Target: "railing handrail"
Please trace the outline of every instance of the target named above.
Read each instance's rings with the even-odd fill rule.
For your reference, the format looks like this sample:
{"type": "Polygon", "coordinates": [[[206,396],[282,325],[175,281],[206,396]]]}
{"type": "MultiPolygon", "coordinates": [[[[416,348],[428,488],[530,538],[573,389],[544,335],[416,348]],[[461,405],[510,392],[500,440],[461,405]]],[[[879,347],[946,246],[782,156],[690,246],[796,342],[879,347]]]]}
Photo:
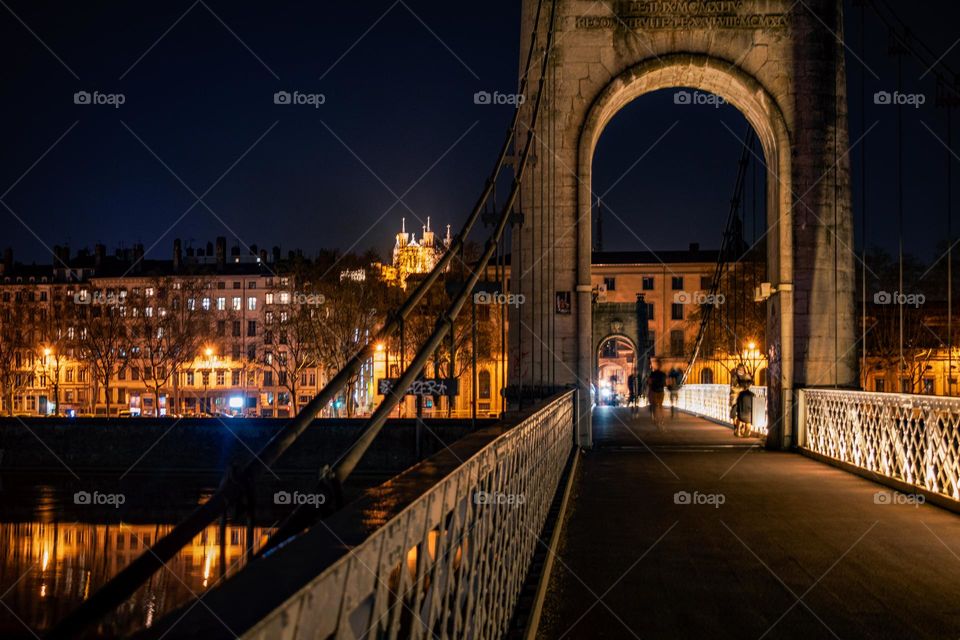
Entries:
{"type": "MultiPolygon", "coordinates": [[[[490,476],[482,476],[475,467],[493,454],[498,454],[506,447],[529,436],[529,431],[541,425],[543,421],[563,414],[565,407],[569,407],[567,418],[569,425],[560,425],[565,434],[565,456],[573,449],[573,425],[575,409],[575,389],[567,389],[544,401],[543,405],[525,417],[517,424],[492,440],[466,460],[453,471],[408,504],[374,531],[361,543],[355,546],[291,595],[258,622],[243,633],[241,638],[275,638],[279,626],[295,624],[303,599],[308,598],[313,590],[321,589],[327,581],[338,580],[345,582],[350,563],[367,549],[382,543],[381,537],[386,536],[391,526],[413,517],[419,511],[434,503],[438,497],[444,497],[454,484],[459,496],[463,491],[462,480],[469,475],[471,483],[467,492],[472,495],[485,487],[484,483],[490,476]]],[[[356,604],[364,601],[363,594],[340,593],[341,606],[328,609],[328,624],[324,623],[325,629],[337,629],[333,637],[342,637],[338,634],[345,628],[343,618],[349,617],[349,611],[344,611],[344,601],[349,600],[356,604]]],[[[373,597],[381,596],[383,578],[369,566],[363,565],[362,570],[374,572],[376,578],[373,597]]],[[[401,556],[408,557],[409,549],[418,549],[423,540],[415,536],[401,551],[401,556]]],[[[531,456],[549,455],[549,451],[541,451],[542,441],[529,446],[537,451],[528,451],[531,456]]],[[[419,573],[412,580],[419,585],[423,578],[419,573]]],[[[378,569],[393,565],[389,562],[384,564],[381,557],[378,569]]],[[[559,479],[559,469],[550,468],[551,472],[559,479]]],[[[400,562],[401,574],[406,575],[405,566],[400,562]]],[[[370,626],[381,624],[381,619],[377,618],[370,626]]],[[[422,529],[425,525],[418,520],[416,525],[422,529]]],[[[471,544],[481,544],[480,540],[472,539],[471,544]]],[[[497,637],[487,635],[477,632],[479,637],[497,637]]],[[[540,523],[534,523],[538,529],[534,532],[538,536],[540,523]]],[[[440,545],[438,541],[436,554],[440,556],[440,545]]],[[[439,598],[441,604],[447,601],[443,598],[439,598]]],[[[441,515],[439,519],[443,521],[446,515],[441,515]]],[[[490,584],[484,589],[494,589],[490,584]]],[[[445,528],[437,536],[447,532],[445,528]]],[[[311,618],[316,624],[320,624],[315,618],[311,618]]],[[[371,628],[361,630],[369,633],[371,628]]],[[[447,540],[449,547],[454,543],[447,540]]],[[[402,594],[394,597],[404,598],[402,594]]],[[[461,530],[461,536],[467,535],[461,530]]],[[[490,474],[497,475],[490,469],[490,474]]],[[[504,481],[502,473],[499,478],[504,481]]],[[[425,570],[420,567],[417,572],[425,570]]],[[[514,601],[517,594],[512,595],[514,601]]],[[[381,549],[380,553],[387,553],[381,549]]]]}

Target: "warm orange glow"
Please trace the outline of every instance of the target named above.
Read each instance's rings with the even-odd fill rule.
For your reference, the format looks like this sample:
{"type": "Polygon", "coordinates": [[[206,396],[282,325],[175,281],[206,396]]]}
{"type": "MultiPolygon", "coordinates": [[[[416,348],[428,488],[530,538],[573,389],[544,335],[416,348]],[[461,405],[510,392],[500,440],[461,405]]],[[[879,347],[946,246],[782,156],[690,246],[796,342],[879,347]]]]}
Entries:
{"type": "Polygon", "coordinates": [[[208,347],[204,349],[204,353],[208,358],[212,357],[212,356],[214,352],[212,348],[208,347]]]}
{"type": "Polygon", "coordinates": [[[52,349],[48,347],[47,347],[43,349],[43,352],[44,356],[50,356],[52,352],[52,349]]]}
{"type": "Polygon", "coordinates": [[[747,346],[748,350],[752,351],[756,349],[756,343],[752,341],[750,342],[749,342],[747,346]]]}
{"type": "Polygon", "coordinates": [[[375,346],[377,352],[382,352],[384,349],[384,344],[381,342],[380,342],[376,344],[376,348],[375,346]]]}

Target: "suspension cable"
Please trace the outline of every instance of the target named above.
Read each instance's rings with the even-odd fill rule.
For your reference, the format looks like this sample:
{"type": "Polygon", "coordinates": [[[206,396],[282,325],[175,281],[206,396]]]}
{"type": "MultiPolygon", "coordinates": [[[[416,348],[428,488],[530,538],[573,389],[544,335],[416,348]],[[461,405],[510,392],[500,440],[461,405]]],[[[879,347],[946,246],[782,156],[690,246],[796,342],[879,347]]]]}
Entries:
{"type": "Polygon", "coordinates": [[[397,404],[422,370],[431,352],[438,345],[461,310],[494,253],[508,224],[527,166],[544,95],[543,89],[553,44],[554,28],[557,10],[557,1],[553,0],[538,83],[537,95],[527,130],[527,136],[509,195],[505,203],[496,227],[487,240],[485,249],[470,277],[464,284],[446,311],[438,318],[434,331],[421,347],[417,354],[367,422],[359,438],[333,468],[333,475],[341,484],[354,469],[379,432],[393,407],[397,404]]]}
{"type": "MultiPolygon", "coordinates": [[[[730,202],[730,206],[715,269],[711,283],[710,294],[706,300],[715,300],[720,287],[722,277],[727,265],[726,255],[730,248],[729,241],[733,234],[736,217],[744,191],[745,181],[750,158],[750,151],[754,134],[753,130],[749,125],[742,141],[743,150],[738,165],[738,171],[733,196],[730,202]]],[[[694,348],[680,383],[685,384],[687,378],[699,355],[715,305],[711,303],[699,306],[702,311],[700,324],[694,348]]]]}
{"type": "MultiPolygon", "coordinates": [[[[441,258],[376,334],[327,383],[315,397],[238,471],[228,471],[217,489],[210,498],[97,590],[94,594],[61,620],[46,636],[51,639],[71,638],[116,608],[209,524],[216,520],[229,505],[243,496],[247,487],[265,468],[269,468],[300,436],[319,413],[374,354],[376,342],[390,338],[422,300],[461,249],[480,215],[503,168],[520,126],[522,106],[518,104],[491,174],[465,223],[441,258]]],[[[400,395],[422,370],[428,356],[437,346],[464,303],[466,296],[462,291],[451,310],[437,322],[441,326],[419,352],[392,391],[380,405],[359,439],[341,461],[335,476],[341,482],[347,477],[375,437],[390,411],[397,406],[400,395]]],[[[529,132],[519,172],[514,179],[514,185],[495,234],[487,241],[487,249],[477,270],[472,273],[469,283],[471,290],[486,267],[506,224],[527,159],[532,136],[529,132]]],[[[545,0],[539,0],[519,93],[524,94],[528,85],[538,39],[540,18],[545,0]]],[[[541,68],[545,68],[551,50],[556,7],[554,0],[541,68]]],[[[535,124],[542,96],[543,70],[531,127],[535,124]]]]}

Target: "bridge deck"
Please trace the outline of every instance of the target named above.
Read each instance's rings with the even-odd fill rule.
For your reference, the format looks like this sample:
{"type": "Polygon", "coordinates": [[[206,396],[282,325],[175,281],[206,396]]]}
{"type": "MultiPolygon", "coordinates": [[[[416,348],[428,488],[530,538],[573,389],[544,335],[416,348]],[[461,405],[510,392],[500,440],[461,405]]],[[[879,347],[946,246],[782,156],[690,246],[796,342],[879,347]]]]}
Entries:
{"type": "Polygon", "coordinates": [[[735,439],[729,429],[686,415],[668,423],[668,433],[659,435],[644,411],[634,420],[627,409],[599,408],[595,414],[596,449],[585,455],[578,472],[555,562],[539,638],[577,638],[958,638],[960,629],[960,516],[929,505],[876,504],[874,494],[889,491],[874,483],[795,454],[765,451],[752,442],[735,439]],[[725,501],[721,506],[675,504],[674,493],[723,494],[725,501]]]}

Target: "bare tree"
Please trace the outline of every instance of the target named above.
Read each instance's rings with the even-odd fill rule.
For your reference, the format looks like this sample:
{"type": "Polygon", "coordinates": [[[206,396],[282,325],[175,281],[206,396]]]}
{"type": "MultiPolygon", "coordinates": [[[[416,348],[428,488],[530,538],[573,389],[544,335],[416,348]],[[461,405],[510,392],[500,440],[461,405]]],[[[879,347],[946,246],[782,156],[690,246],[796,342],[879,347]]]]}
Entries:
{"type": "Polygon", "coordinates": [[[131,344],[129,358],[131,368],[136,371],[146,390],[154,394],[158,415],[161,390],[171,382],[174,389],[172,408],[178,407],[176,380],[182,368],[195,358],[203,341],[209,333],[211,301],[207,280],[200,278],[154,277],[146,287],[138,288],[127,297],[127,303],[131,344]]]}
{"type": "Polygon", "coordinates": [[[28,324],[28,311],[23,298],[24,292],[19,289],[15,291],[4,290],[0,304],[0,387],[3,391],[5,408],[8,415],[14,415],[14,397],[18,391],[26,386],[26,379],[23,370],[23,357],[29,353],[31,328],[28,324]]]}
{"type": "Polygon", "coordinates": [[[36,310],[36,327],[37,339],[35,348],[36,360],[44,374],[48,375],[53,392],[54,415],[60,415],[60,387],[61,375],[65,366],[75,358],[76,344],[75,326],[77,319],[77,306],[73,297],[60,287],[55,287],[49,292],[50,300],[38,302],[36,310]]]}
{"type": "Polygon", "coordinates": [[[78,301],[82,302],[82,308],[78,308],[78,355],[89,365],[95,382],[93,403],[95,407],[100,386],[104,389],[106,410],[106,415],[110,416],[111,398],[111,384],[121,367],[125,366],[130,355],[129,329],[127,320],[126,293],[122,291],[116,292],[111,291],[79,296],[78,301]]]}

